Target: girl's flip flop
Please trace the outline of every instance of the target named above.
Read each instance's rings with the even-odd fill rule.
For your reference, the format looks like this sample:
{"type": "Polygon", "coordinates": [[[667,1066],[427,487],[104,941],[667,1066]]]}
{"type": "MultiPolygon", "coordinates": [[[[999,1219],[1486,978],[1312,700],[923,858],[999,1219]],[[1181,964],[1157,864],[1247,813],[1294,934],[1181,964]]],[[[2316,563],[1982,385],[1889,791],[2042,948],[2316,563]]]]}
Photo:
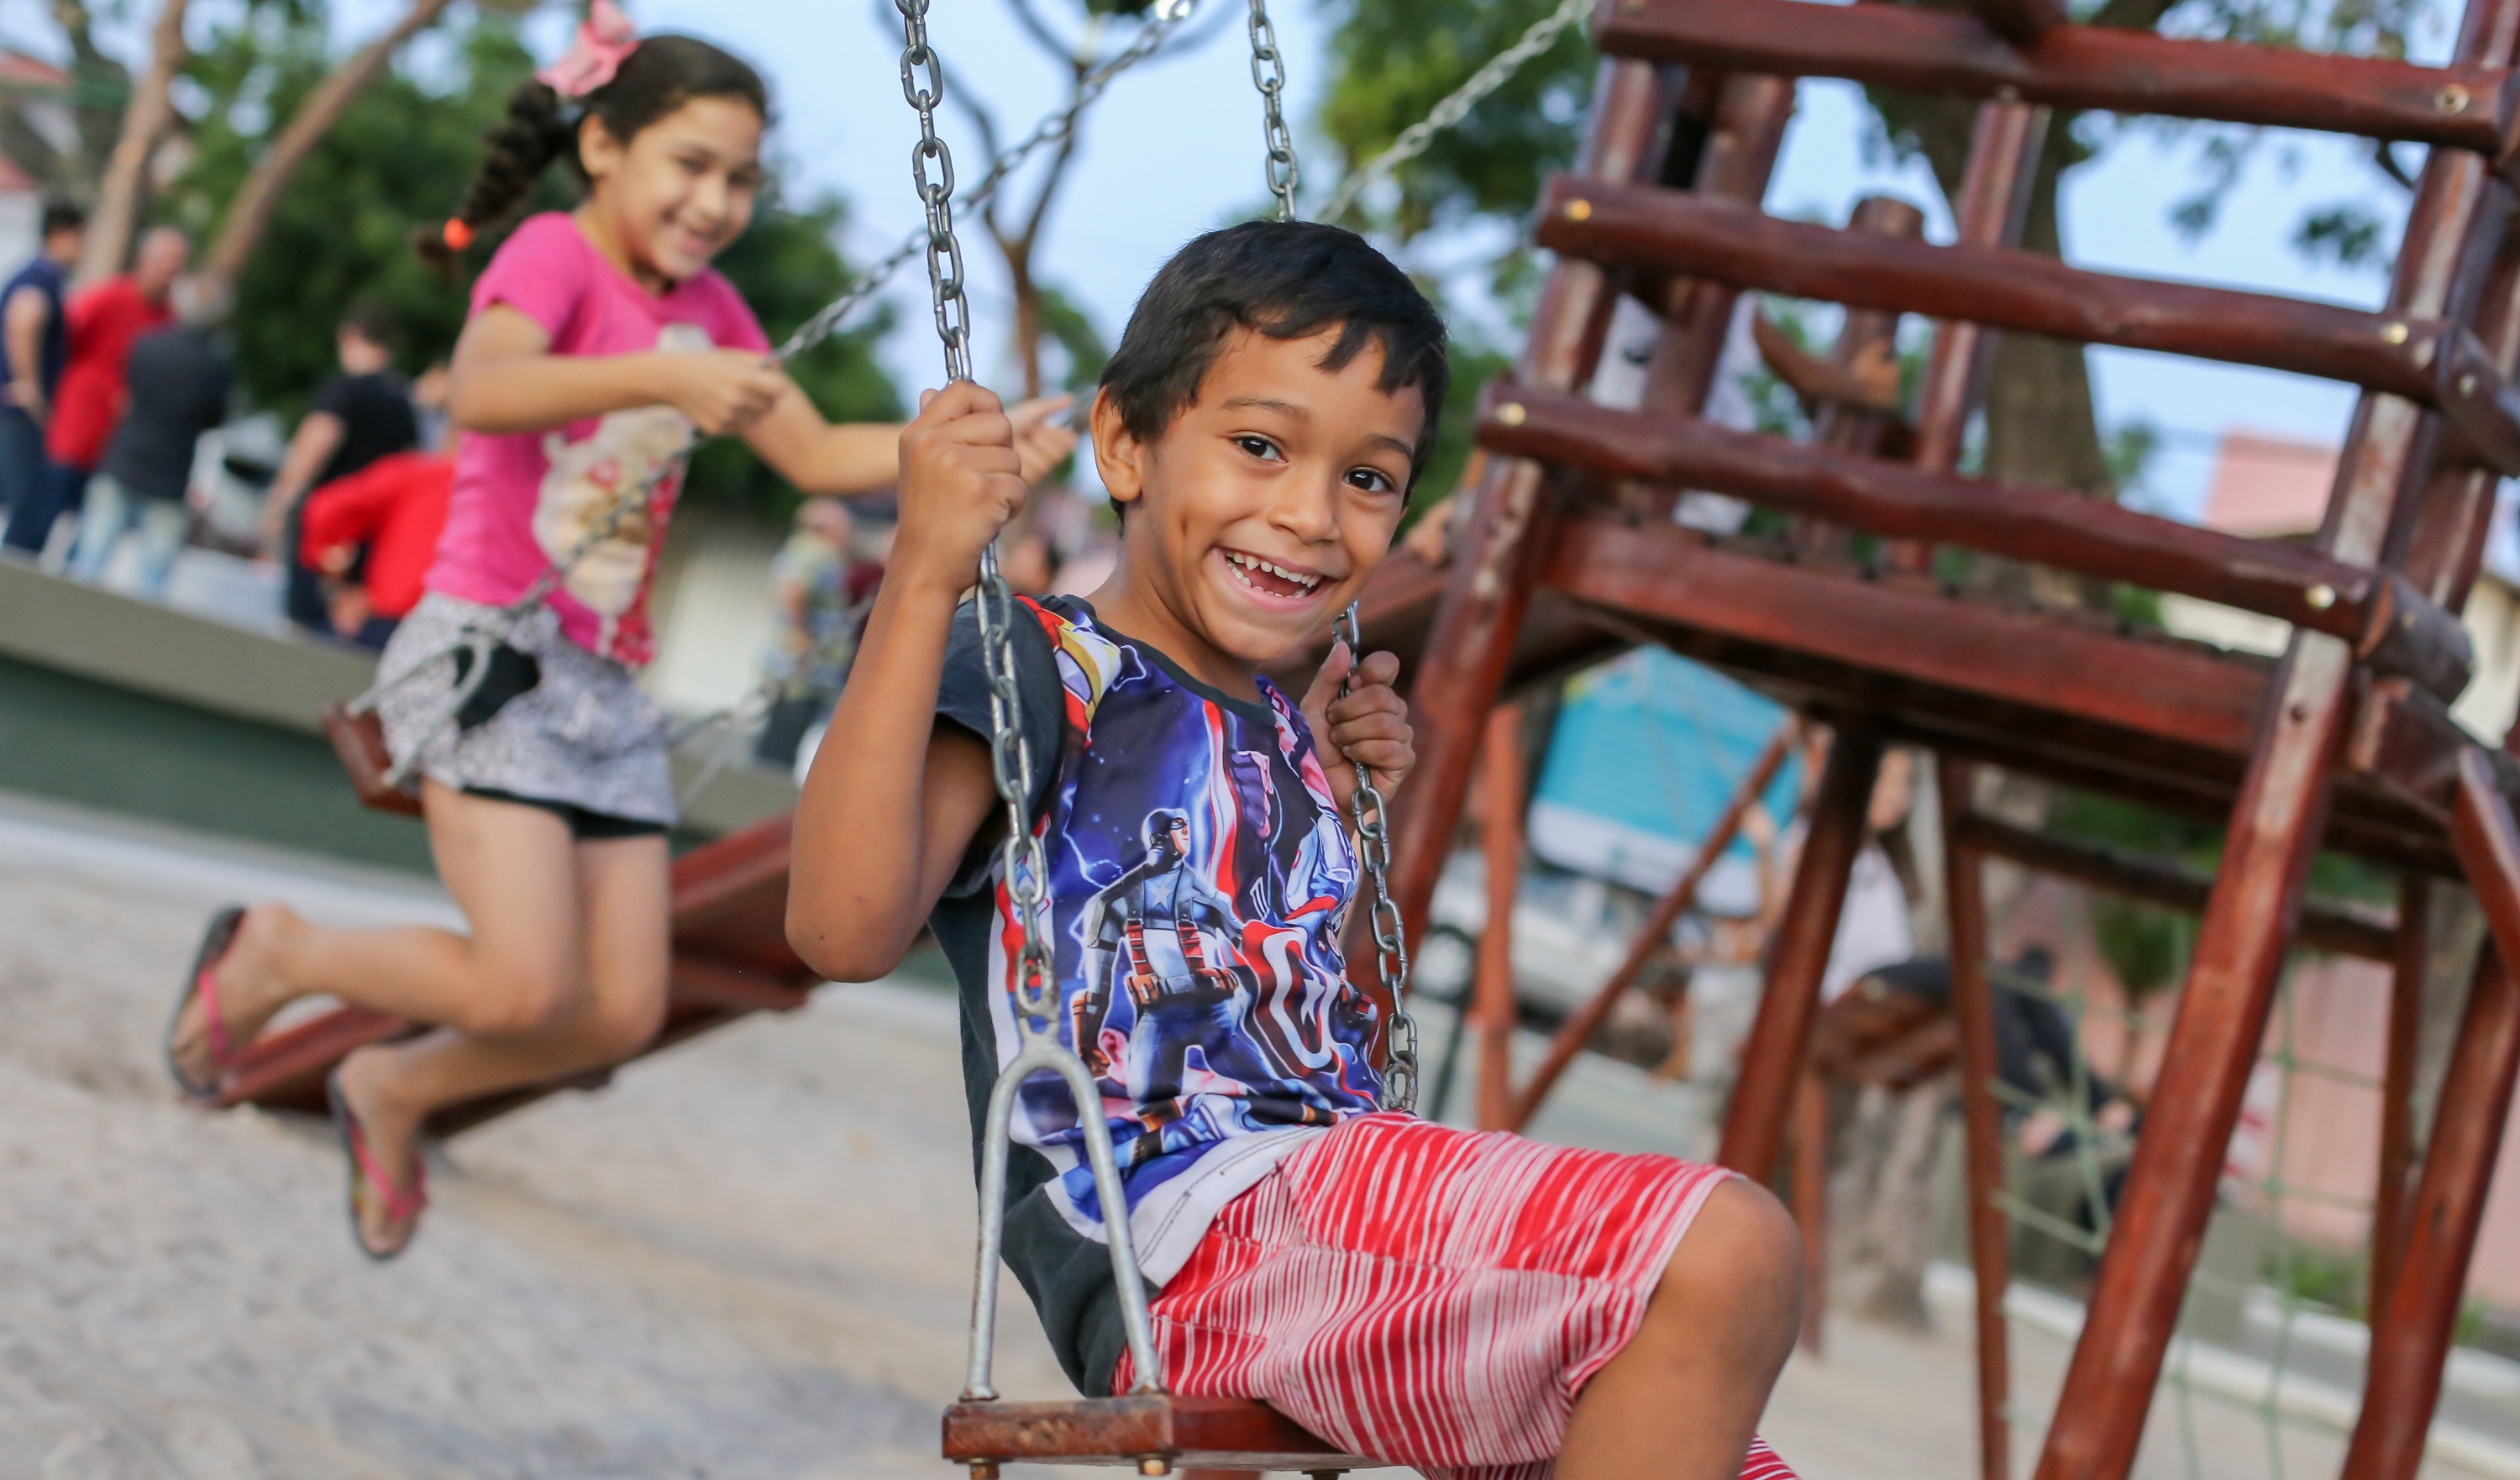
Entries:
{"type": "Polygon", "coordinates": [[[411,1159],[411,1180],[408,1188],[398,1184],[377,1162],[368,1145],[364,1130],[341,1092],[338,1067],[327,1079],[327,1096],[334,1123],[339,1135],[348,1163],[349,1185],[347,1211],[353,1240],[370,1259],[381,1263],[397,1257],[409,1246],[419,1216],[428,1205],[426,1162],[416,1153],[411,1159]],[[363,1212],[368,1197],[382,1197],[385,1218],[403,1229],[401,1241],[382,1250],[367,1241],[363,1212]]]}
{"type": "Polygon", "coordinates": [[[164,1049],[169,1073],[184,1095],[200,1101],[215,1098],[221,1077],[234,1061],[236,1051],[230,1040],[219,1000],[214,972],[233,944],[247,911],[240,905],[220,909],[208,921],[167,1026],[164,1049]],[[186,1010],[198,998],[205,1010],[204,1029],[208,1042],[211,1078],[206,1082],[197,1082],[187,1075],[176,1053],[177,1035],[186,1010]]]}

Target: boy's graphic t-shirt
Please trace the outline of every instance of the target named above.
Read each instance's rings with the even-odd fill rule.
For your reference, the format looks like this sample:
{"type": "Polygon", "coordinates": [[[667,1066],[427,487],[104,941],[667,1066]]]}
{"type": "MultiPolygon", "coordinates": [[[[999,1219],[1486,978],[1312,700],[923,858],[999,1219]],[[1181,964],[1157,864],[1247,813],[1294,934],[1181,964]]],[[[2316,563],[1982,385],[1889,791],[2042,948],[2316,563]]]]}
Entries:
{"type": "MultiPolygon", "coordinates": [[[[693,424],[668,405],[617,411],[546,431],[512,434],[463,434],[446,526],[428,579],[429,590],[492,605],[512,602],[573,550],[623,495],[662,471],[643,516],[624,519],[576,563],[550,601],[567,637],[601,655],[638,666],[653,656],[647,600],[654,563],[682,479],[680,460],[693,442],[693,424]]],[[[551,354],[596,356],[730,348],[768,351],[768,339],[735,289],[713,270],[704,270],[661,294],[652,293],[603,257],[568,213],[530,217],[505,242],[472,291],[472,314],[501,303],[526,315],[548,333],[551,354]]]]}
{"type": "MultiPolygon", "coordinates": [[[[1059,1004],[1052,1026],[1095,1074],[1125,1185],[1136,1251],[1146,1278],[1158,1287],[1186,1263],[1217,1212],[1307,1139],[1339,1120],[1378,1109],[1382,1083],[1370,1055],[1378,1026],[1372,999],[1350,982],[1336,943],[1360,871],[1307,726],[1292,700],[1263,680],[1255,697],[1231,696],[1191,678],[1157,650],[1100,627],[1084,603],[1058,598],[1013,608],[1022,720],[1037,782],[1031,812],[1051,872],[1042,927],[1052,952],[1059,1004]]],[[[1054,1348],[1080,1389],[1104,1392],[1122,1343],[1102,1220],[1071,1095],[1057,1075],[1039,1074],[1023,1089],[1014,1110],[1006,1258],[1040,1309],[1054,1348]]],[[[965,1073],[976,1146],[996,1072],[1020,1050],[1011,973],[1022,937],[987,830],[931,920],[961,985],[965,1073]]],[[[958,612],[939,699],[939,713],[986,740],[990,709],[973,607],[958,612]]]]}

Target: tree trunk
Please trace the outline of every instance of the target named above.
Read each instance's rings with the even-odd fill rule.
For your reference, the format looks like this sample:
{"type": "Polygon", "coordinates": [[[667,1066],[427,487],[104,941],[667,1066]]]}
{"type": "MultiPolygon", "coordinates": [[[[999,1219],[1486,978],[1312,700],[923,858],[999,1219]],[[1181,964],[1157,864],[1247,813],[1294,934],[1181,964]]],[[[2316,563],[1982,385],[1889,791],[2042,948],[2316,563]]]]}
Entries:
{"type": "Polygon", "coordinates": [[[1041,341],[1043,333],[1039,294],[1030,271],[1030,243],[1000,240],[1000,246],[1006,259],[1014,306],[1014,344],[1023,399],[1032,399],[1042,395],[1041,341]]]}
{"type": "Polygon", "coordinates": [[[75,277],[82,287],[121,270],[139,216],[149,159],[172,116],[171,84],[187,54],[182,28],[189,0],[164,0],[153,33],[153,49],[149,69],[135,88],[123,113],[119,134],[107,163],[75,277]]]}
{"type": "Polygon", "coordinates": [[[236,193],[214,244],[202,265],[203,276],[231,285],[264,234],[279,196],[295,169],[362,90],[376,78],[403,43],[437,21],[452,0],[416,0],[390,32],[368,45],[325,78],[292,116],[236,193]]]}

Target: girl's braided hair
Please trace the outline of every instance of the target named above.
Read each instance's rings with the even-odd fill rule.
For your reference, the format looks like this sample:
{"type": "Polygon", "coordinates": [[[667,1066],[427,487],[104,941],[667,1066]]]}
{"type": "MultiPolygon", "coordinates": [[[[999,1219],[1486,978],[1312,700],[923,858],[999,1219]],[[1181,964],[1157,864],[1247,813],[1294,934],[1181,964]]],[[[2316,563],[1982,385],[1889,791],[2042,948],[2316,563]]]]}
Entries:
{"type": "Polygon", "coordinates": [[[746,103],[766,119],[769,113],[765,83],[749,65],[707,42],[675,33],[644,38],[621,63],[613,77],[571,104],[540,79],[528,79],[510,95],[507,117],[484,136],[489,149],[458,213],[441,225],[422,231],[415,243],[424,258],[450,272],[473,238],[507,223],[556,158],[565,161],[582,182],[587,178],[576,149],[579,125],[586,116],[600,119],[612,139],[625,145],[640,131],[698,98],[724,98],[746,103]]]}

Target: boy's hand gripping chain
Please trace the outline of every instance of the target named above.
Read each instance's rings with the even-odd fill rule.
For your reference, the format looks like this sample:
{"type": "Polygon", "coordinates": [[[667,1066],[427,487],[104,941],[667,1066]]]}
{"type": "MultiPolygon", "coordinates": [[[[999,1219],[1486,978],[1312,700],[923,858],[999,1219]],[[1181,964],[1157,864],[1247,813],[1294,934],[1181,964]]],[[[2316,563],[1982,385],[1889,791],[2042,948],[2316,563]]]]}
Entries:
{"type": "MultiPolygon", "coordinates": [[[[1057,983],[1041,919],[1047,892],[1047,860],[1028,817],[1033,762],[1023,736],[1012,634],[1016,611],[991,546],[982,552],[976,607],[990,697],[993,775],[1007,813],[1000,867],[1023,935],[1011,991],[1021,1048],[995,1082],[985,1124],[980,1181],[980,1232],[965,1400],[995,1399],[992,1381],[994,1316],[1005,1221],[1012,1113],[1024,1081],[1044,1069],[1060,1075],[1072,1097],[1094,1180],[1134,1371],[1133,1394],[1162,1392],[1144,1288],[1133,1247],[1127,1206],[1098,1085],[1071,1049],[1059,1041],[1057,983]]],[[[913,151],[913,175],[927,220],[926,253],[934,314],[950,380],[969,380],[969,348],[961,253],[952,223],[952,158],[933,122],[944,85],[941,64],[926,38],[927,0],[894,0],[906,27],[901,71],[906,99],[918,113],[922,134],[913,151]]]]}

